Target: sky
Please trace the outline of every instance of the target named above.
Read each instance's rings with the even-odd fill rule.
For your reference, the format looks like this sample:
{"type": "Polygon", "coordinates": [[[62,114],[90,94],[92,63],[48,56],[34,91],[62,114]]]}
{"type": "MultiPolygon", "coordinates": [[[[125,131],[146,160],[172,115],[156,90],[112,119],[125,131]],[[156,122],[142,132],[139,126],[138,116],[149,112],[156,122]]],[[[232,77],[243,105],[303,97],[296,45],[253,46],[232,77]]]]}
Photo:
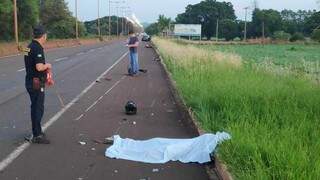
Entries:
{"type": "MultiPolygon", "coordinates": [[[[113,2],[117,1],[122,1],[118,6],[124,8],[126,8],[128,14],[134,13],[140,22],[146,22],[150,23],[155,22],[160,14],[164,14],[164,15],[173,19],[180,13],[184,13],[185,7],[189,4],[195,4],[201,2],[201,0],[135,0],[112,0],[113,2]]],[[[307,10],[320,9],[316,2],[318,0],[258,0],[258,5],[260,9],[274,9],[279,10],[287,9],[296,10],[300,9],[307,10]]],[[[97,10],[98,8],[98,0],[78,0],[78,18],[82,21],[92,20],[97,18],[98,14],[97,10]]],[[[252,0],[224,0],[232,3],[234,7],[236,15],[239,19],[244,19],[245,15],[244,8],[253,5],[252,0]]],[[[109,13],[109,6],[108,4],[109,0],[100,0],[100,17],[107,16],[109,13]]],[[[75,0],[65,0],[68,4],[70,11],[74,13],[75,11],[75,0]]],[[[117,14],[116,3],[111,3],[111,14],[117,14]]],[[[124,13],[119,10],[118,14],[121,15],[124,13]]],[[[251,15],[251,12],[247,13],[251,15]]]]}

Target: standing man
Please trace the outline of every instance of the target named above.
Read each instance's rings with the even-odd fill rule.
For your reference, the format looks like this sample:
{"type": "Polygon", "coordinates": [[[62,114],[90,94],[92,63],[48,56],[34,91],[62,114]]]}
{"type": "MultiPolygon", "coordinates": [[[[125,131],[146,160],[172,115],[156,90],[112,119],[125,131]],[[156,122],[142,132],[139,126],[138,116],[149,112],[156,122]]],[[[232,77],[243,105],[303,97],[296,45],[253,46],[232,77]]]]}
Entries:
{"type": "Polygon", "coordinates": [[[139,70],[138,53],[139,40],[138,38],[132,30],[130,30],[129,33],[129,37],[127,46],[129,49],[129,58],[130,62],[129,75],[132,76],[137,75],[139,70]]]}
{"type": "Polygon", "coordinates": [[[24,58],[26,71],[25,86],[30,97],[31,103],[31,111],[32,131],[33,135],[32,142],[40,144],[49,144],[50,142],[42,131],[41,122],[43,116],[44,110],[45,89],[46,77],[46,72],[52,68],[52,65],[45,62],[45,57],[44,53],[43,46],[47,39],[47,35],[45,29],[41,25],[33,29],[33,38],[32,42],[28,45],[27,51],[24,58]]]}

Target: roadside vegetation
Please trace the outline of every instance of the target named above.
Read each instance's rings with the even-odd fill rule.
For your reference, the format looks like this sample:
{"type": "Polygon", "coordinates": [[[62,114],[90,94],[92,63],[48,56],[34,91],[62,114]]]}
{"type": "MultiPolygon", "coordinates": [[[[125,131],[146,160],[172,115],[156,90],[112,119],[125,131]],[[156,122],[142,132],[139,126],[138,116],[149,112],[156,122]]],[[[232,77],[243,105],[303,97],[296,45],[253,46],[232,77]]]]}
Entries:
{"type": "MultiPolygon", "coordinates": [[[[179,91],[187,104],[195,113],[203,129],[209,132],[226,131],[232,135],[232,140],[224,143],[218,148],[218,155],[227,166],[236,179],[320,179],[320,173],[320,143],[318,139],[320,135],[320,89],[319,84],[315,83],[307,78],[307,72],[299,75],[293,75],[289,73],[272,73],[271,69],[277,66],[256,68],[253,64],[259,64],[264,58],[260,61],[260,57],[266,57],[275,58],[274,62],[287,60],[279,58],[281,50],[289,47],[278,45],[272,46],[260,55],[259,46],[234,46],[212,47],[201,48],[194,45],[179,44],[169,40],[155,38],[154,41],[175,81],[179,91]]],[[[298,46],[302,49],[301,56],[305,55],[308,61],[314,61],[312,54],[316,57],[320,55],[308,49],[313,47],[298,46]]],[[[287,61],[300,59],[294,56],[295,52],[288,51],[287,61]]]]}

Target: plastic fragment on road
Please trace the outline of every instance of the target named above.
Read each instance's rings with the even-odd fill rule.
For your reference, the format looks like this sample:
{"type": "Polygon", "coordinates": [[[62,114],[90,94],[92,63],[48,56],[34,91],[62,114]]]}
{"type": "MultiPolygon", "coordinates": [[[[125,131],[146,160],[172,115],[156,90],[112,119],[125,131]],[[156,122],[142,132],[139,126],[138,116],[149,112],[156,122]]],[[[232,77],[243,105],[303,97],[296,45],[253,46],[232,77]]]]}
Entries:
{"type": "Polygon", "coordinates": [[[210,154],[215,151],[217,145],[226,140],[232,139],[228,133],[224,132],[219,132],[215,134],[205,134],[201,136],[195,138],[189,139],[178,139],[156,138],[148,140],[142,141],[130,139],[123,139],[118,135],[114,135],[114,144],[106,150],[105,155],[106,157],[120,159],[142,162],[149,163],[165,163],[171,161],[179,161],[185,163],[195,162],[200,163],[205,163],[211,161],[210,154]]]}
{"type": "Polygon", "coordinates": [[[86,145],[86,142],[79,141],[79,144],[82,145],[86,145]]]}

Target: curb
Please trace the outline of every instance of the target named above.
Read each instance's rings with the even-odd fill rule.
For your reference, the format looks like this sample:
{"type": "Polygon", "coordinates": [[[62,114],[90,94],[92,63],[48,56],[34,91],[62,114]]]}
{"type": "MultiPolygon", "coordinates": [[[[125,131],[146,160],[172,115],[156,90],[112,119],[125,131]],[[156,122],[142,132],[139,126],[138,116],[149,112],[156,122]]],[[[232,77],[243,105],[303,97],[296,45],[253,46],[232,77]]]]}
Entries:
{"type": "MultiPolygon", "coordinates": [[[[173,80],[172,75],[168,70],[166,65],[164,64],[163,59],[160,54],[156,46],[152,43],[152,46],[160,61],[161,66],[165,73],[166,73],[167,79],[169,83],[169,87],[174,99],[176,102],[178,109],[181,114],[182,118],[186,121],[186,124],[190,126],[198,135],[202,135],[206,132],[200,127],[199,121],[197,121],[193,111],[192,110],[192,109],[187,107],[185,102],[181,96],[179,94],[176,84],[177,83],[173,80]]],[[[213,162],[205,164],[206,170],[209,176],[209,179],[213,179],[215,173],[217,175],[219,179],[224,180],[233,180],[233,179],[232,175],[228,172],[226,165],[222,163],[218,156],[214,155],[214,159],[213,162]]]]}

